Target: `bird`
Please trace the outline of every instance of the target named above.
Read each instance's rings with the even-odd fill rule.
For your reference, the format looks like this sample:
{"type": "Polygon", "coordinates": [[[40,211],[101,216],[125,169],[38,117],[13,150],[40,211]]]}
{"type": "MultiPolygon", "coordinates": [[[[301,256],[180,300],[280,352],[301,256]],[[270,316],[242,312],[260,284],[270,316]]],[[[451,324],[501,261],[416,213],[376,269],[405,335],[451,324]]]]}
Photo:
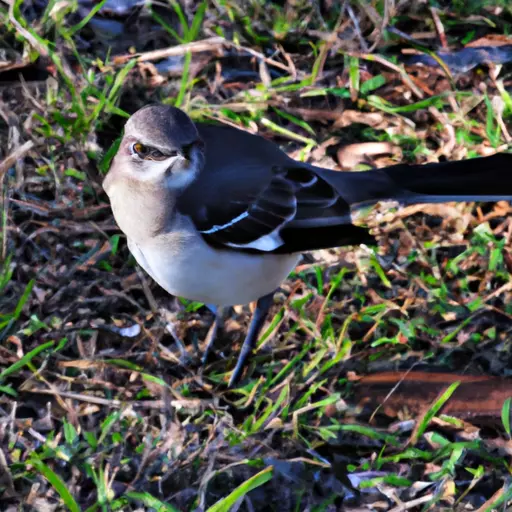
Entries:
{"type": "MultiPolygon", "coordinates": [[[[273,301],[274,294],[305,252],[348,245],[376,244],[368,228],[352,224],[352,212],[388,199],[404,205],[458,201],[512,201],[512,154],[504,152],[465,160],[423,164],[400,164],[358,172],[330,170],[292,159],[273,142],[262,137],[231,126],[194,122],[182,109],[164,104],[151,104],[143,107],[130,116],[124,127],[124,133],[103,184],[117,225],[126,236],[128,248],[140,266],[169,294],[210,305],[216,313],[213,328],[215,333],[224,307],[257,303],[237,361],[227,385],[231,388],[240,380],[247,360],[255,346],[273,301]]],[[[213,336],[205,350],[205,358],[214,340],[213,336]]]]}

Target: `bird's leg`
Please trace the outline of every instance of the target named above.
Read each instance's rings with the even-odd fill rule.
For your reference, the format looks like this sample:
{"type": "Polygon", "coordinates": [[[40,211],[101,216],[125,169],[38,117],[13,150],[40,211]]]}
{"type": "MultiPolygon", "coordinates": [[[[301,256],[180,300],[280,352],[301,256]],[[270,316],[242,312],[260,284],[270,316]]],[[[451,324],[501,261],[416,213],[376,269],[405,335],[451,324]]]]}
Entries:
{"type": "Polygon", "coordinates": [[[268,313],[273,301],[274,292],[273,292],[258,299],[254,313],[245,339],[235,367],[232,373],[229,383],[229,387],[232,387],[238,380],[243,369],[245,362],[255,345],[268,313]]]}
{"type": "Polygon", "coordinates": [[[165,329],[171,335],[181,354],[180,363],[185,364],[190,358],[189,354],[183,342],[179,336],[173,323],[171,322],[167,322],[165,329]]]}
{"type": "Polygon", "coordinates": [[[207,305],[208,309],[209,309],[213,312],[215,316],[214,321],[208,332],[206,339],[206,346],[201,360],[203,365],[206,363],[210,352],[215,342],[220,325],[223,320],[223,308],[211,305],[207,305]]]}

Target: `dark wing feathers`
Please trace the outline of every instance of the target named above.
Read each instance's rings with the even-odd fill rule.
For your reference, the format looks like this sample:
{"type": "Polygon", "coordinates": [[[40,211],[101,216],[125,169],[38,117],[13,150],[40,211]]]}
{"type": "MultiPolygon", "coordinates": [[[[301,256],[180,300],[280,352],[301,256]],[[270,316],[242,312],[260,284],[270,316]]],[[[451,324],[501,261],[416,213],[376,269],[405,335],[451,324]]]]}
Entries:
{"type": "MultiPolygon", "coordinates": [[[[291,220],[296,212],[296,200],[293,188],[289,182],[280,176],[276,176],[272,179],[267,187],[254,199],[249,198],[243,206],[243,212],[235,217],[229,215],[229,207],[225,210],[224,214],[227,218],[223,224],[215,224],[212,228],[203,229],[199,226],[201,232],[208,241],[218,244],[237,246],[249,244],[273,232],[291,220]]],[[[240,208],[241,202],[237,201],[236,209],[240,208]]]]}
{"type": "Polygon", "coordinates": [[[204,167],[196,181],[179,195],[177,206],[179,212],[190,217],[207,242],[220,248],[259,252],[288,253],[362,243],[375,243],[366,228],[354,226],[351,221],[350,205],[362,205],[393,198],[405,204],[461,200],[484,200],[509,199],[508,193],[512,186],[512,173],[508,172],[512,155],[504,154],[464,161],[412,166],[400,165],[364,172],[335,172],[302,164],[291,159],[270,141],[234,128],[204,125],[196,125],[206,150],[204,167]]]}
{"type": "MultiPolygon", "coordinates": [[[[336,183],[329,183],[321,170],[292,160],[273,143],[263,138],[230,127],[198,124],[198,129],[206,151],[205,166],[195,182],[179,195],[177,207],[181,213],[190,217],[206,242],[220,248],[241,250],[249,252],[291,253],[349,244],[372,243],[373,239],[366,229],[352,225],[349,205],[336,190],[344,191],[344,187],[336,183]]],[[[350,173],[332,173],[336,175],[350,173]]]]}
{"type": "MultiPolygon", "coordinates": [[[[188,213],[207,242],[215,246],[227,248],[231,247],[251,251],[282,253],[297,252],[333,246],[333,240],[339,239],[343,244],[372,242],[372,238],[365,229],[352,226],[349,205],[339,195],[336,190],[313,170],[306,167],[281,166],[272,168],[270,177],[257,188],[253,185],[251,192],[247,189],[242,194],[238,188],[231,194],[225,189],[223,196],[232,197],[231,203],[217,201],[204,205],[207,209],[202,208],[202,216],[196,215],[189,209],[188,213]]],[[[232,186],[240,186],[238,181],[232,186]]]]}

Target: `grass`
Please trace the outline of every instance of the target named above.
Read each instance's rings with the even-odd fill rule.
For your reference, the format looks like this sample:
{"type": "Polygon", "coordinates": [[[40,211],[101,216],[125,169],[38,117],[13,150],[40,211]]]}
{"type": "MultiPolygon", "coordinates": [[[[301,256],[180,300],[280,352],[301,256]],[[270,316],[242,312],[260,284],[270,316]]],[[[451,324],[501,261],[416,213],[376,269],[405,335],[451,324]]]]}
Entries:
{"type": "MultiPolygon", "coordinates": [[[[378,236],[380,249],[361,247],[322,251],[300,264],[285,284],[240,386],[228,391],[225,386],[249,321],[247,308],[231,311],[214,359],[203,368],[194,349],[204,341],[212,316],[203,305],[169,297],[137,269],[113,221],[100,183],[116,150],[122,124],[130,113],[151,100],[181,106],[197,121],[229,123],[273,139],[295,158],[333,167],[338,146],[363,142],[388,142],[400,152],[371,157],[374,165],[472,157],[510,146],[510,66],[504,65],[491,76],[485,64],[466,74],[465,81],[445,66],[425,69],[405,66],[396,45],[428,51],[433,40],[404,42],[394,33],[381,31],[385,23],[409,34],[435,33],[431,9],[380,2],[348,3],[350,10],[323,10],[320,3],[236,1],[155,4],[132,14],[134,37],[105,39],[97,19],[116,20],[100,2],[87,16],[55,2],[34,18],[21,1],[1,9],[1,48],[24,64],[3,95],[0,162],[29,139],[35,146],[0,173],[3,178],[0,283],[0,460],[3,472],[0,493],[9,506],[91,511],[130,510],[353,510],[508,510],[512,497],[509,481],[510,402],[506,385],[495,414],[483,424],[477,410],[461,418],[442,414],[464,386],[457,380],[432,392],[429,381],[393,410],[391,398],[401,390],[391,386],[377,408],[364,406],[356,396],[372,396],[361,377],[396,370],[441,370],[458,375],[509,376],[511,299],[510,211],[507,203],[371,210],[365,219],[378,236]],[[227,39],[222,51],[213,46],[200,54],[189,48],[165,63],[170,74],[139,58],[144,52],[203,40],[216,35],[227,39]],[[184,366],[167,325],[172,323],[191,355],[184,366]],[[45,80],[31,78],[30,70],[38,65],[45,80]]],[[[474,2],[478,16],[467,18],[465,4],[437,10],[451,44],[512,31],[511,11],[507,4],[474,2]]],[[[361,160],[356,169],[368,168],[368,160],[361,160]]]]}

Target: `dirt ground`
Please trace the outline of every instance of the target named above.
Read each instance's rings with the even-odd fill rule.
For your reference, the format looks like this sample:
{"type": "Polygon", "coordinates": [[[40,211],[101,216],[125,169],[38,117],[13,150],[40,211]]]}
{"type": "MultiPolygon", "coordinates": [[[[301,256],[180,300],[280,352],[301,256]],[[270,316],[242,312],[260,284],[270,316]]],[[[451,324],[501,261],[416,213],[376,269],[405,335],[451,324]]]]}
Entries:
{"type": "Polygon", "coordinates": [[[0,510],[50,511],[338,511],[511,510],[510,438],[512,294],[511,209],[509,202],[424,205],[402,208],[386,203],[362,214],[357,222],[371,227],[379,245],[339,248],[306,255],[277,296],[264,332],[238,387],[228,390],[227,383],[249,323],[250,307],[230,309],[212,359],[204,366],[199,360],[214,315],[203,305],[167,295],[134,263],[101,186],[128,116],[149,101],[178,105],[196,121],[233,125],[272,140],[292,157],[349,173],[401,162],[422,163],[470,158],[511,150],[512,104],[512,9],[508,2],[303,1],[223,0],[149,3],[143,0],[4,2],[0,4],[0,510]]]}

